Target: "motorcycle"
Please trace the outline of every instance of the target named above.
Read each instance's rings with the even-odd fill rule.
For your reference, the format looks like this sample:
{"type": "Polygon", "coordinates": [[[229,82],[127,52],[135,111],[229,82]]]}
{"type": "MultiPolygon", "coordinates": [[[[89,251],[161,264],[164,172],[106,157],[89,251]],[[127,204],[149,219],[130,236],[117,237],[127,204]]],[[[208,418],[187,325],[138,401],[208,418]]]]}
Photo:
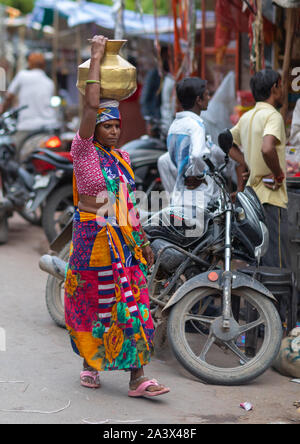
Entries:
{"type": "Polygon", "coordinates": [[[22,163],[27,161],[28,157],[38,148],[36,147],[53,149],[59,148],[63,145],[69,150],[72,142],[72,141],[76,133],[78,122],[75,117],[72,122],[66,122],[65,103],[59,96],[53,96],[51,99],[51,108],[57,109],[58,117],[58,122],[56,127],[50,127],[46,126],[33,131],[26,135],[20,144],[20,147],[18,155],[18,161],[22,163]]]}
{"type": "MultiPolygon", "coordinates": [[[[265,225],[263,209],[256,195],[251,188],[246,187],[244,192],[237,193],[235,205],[233,204],[222,173],[228,162],[228,153],[232,143],[232,134],[228,131],[220,135],[219,144],[225,154],[225,163],[217,170],[208,157],[204,158],[211,176],[217,185],[219,192],[217,199],[204,211],[204,226],[202,235],[195,238],[185,237],[185,220],[181,218],[182,225],[178,227],[179,213],[171,209],[169,213],[171,225],[151,224],[152,215],[144,227],[156,256],[156,263],[149,277],[149,292],[152,316],[156,327],[156,333],[165,328],[169,343],[176,357],[186,370],[198,378],[211,384],[238,385],[251,381],[268,369],[277,355],[280,347],[282,335],[282,327],[274,296],[258,281],[232,268],[232,259],[241,259],[249,263],[258,263],[268,248],[268,231],[265,225]],[[258,336],[257,345],[253,355],[249,346],[254,334],[258,336]]],[[[59,257],[45,255],[40,260],[40,268],[50,274],[47,285],[47,303],[51,302],[53,319],[60,317],[60,325],[64,327],[62,298],[63,282],[70,247],[66,244],[59,257]]],[[[167,210],[165,209],[154,216],[162,223],[167,210]]]]}
{"type": "Polygon", "coordinates": [[[44,229],[53,232],[55,225],[59,225],[58,231],[64,227],[63,219],[69,220],[73,213],[73,195],[72,180],[73,168],[69,155],[57,154],[48,149],[40,150],[31,154],[22,165],[16,159],[16,148],[12,140],[12,136],[16,130],[16,120],[18,113],[25,107],[20,107],[4,114],[0,120],[0,243],[6,243],[8,239],[8,220],[16,210],[26,220],[34,224],[42,222],[44,229]],[[59,220],[56,219],[58,210],[60,214],[59,220]],[[46,200],[49,205],[44,205],[46,200]]]}
{"type": "Polygon", "coordinates": [[[72,184],[73,172],[73,164],[69,153],[56,153],[46,148],[42,148],[32,153],[28,158],[26,164],[28,169],[31,164],[31,170],[39,172],[38,176],[40,179],[35,185],[33,194],[27,203],[26,208],[27,212],[35,212],[37,208],[42,207],[42,214],[41,223],[47,238],[51,242],[55,239],[57,235],[68,223],[73,217],[74,212],[73,199],[73,188],[72,184]]]}
{"type": "Polygon", "coordinates": [[[156,263],[149,282],[150,299],[152,303],[152,314],[158,327],[164,326],[169,343],[176,357],[186,370],[198,378],[210,384],[239,385],[253,380],[269,368],[279,351],[282,335],[282,327],[274,296],[256,280],[232,268],[232,260],[237,259],[258,264],[268,247],[268,231],[265,225],[263,209],[258,198],[251,188],[247,187],[244,192],[237,193],[235,205],[233,204],[224,179],[221,173],[228,161],[228,152],[232,145],[232,134],[228,131],[221,134],[219,138],[219,145],[225,152],[225,163],[217,170],[208,158],[203,158],[209,170],[208,174],[213,178],[220,192],[216,202],[205,211],[203,235],[194,239],[184,238],[183,232],[172,223],[169,227],[155,226],[144,227],[156,253],[156,263]],[[253,336],[259,336],[257,346],[253,352],[253,336]]]}
{"type": "Polygon", "coordinates": [[[34,179],[32,175],[16,161],[16,149],[12,137],[16,130],[16,120],[19,113],[26,108],[25,106],[13,109],[3,114],[0,119],[0,244],[7,243],[9,230],[8,223],[8,219],[13,215],[14,211],[19,212],[21,216],[33,223],[37,223],[38,216],[34,213],[27,213],[25,205],[34,184],[34,179]]]}

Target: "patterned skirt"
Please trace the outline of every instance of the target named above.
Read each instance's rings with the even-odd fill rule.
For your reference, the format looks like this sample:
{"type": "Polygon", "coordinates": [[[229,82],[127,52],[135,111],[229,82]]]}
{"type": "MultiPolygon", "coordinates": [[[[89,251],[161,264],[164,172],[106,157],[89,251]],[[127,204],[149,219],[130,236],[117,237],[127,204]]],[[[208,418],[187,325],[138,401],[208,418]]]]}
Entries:
{"type": "Polygon", "coordinates": [[[73,237],[68,268],[65,285],[65,312],[66,324],[74,351],[86,360],[90,366],[100,371],[137,369],[149,363],[153,348],[154,329],[150,311],[147,283],[143,270],[132,251],[127,245],[122,234],[120,227],[114,224],[107,223],[103,226],[99,224],[95,215],[76,211],[73,228],[73,237]]]}

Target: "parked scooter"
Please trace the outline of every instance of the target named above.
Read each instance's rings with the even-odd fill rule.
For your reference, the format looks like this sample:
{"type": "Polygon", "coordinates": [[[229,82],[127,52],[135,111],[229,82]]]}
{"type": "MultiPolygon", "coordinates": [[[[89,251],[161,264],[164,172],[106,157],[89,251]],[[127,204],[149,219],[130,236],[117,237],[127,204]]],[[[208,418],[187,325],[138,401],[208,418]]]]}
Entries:
{"type": "MultiPolygon", "coordinates": [[[[149,286],[152,314],[157,330],[163,325],[167,326],[168,339],[177,359],[187,370],[200,379],[213,384],[236,385],[248,382],[263,373],[271,364],[279,351],[282,334],[282,326],[273,295],[256,280],[232,269],[231,259],[238,258],[251,263],[260,261],[268,247],[268,231],[265,225],[263,209],[255,193],[249,187],[237,195],[234,206],[221,173],[228,161],[228,152],[232,143],[231,133],[227,131],[220,136],[219,143],[226,155],[225,164],[217,170],[208,158],[204,159],[209,169],[209,174],[214,180],[219,190],[219,195],[215,202],[205,211],[203,233],[195,239],[185,237],[186,225],[183,217],[181,227],[178,227],[178,212],[169,211],[170,226],[147,224],[144,228],[151,242],[152,247],[156,254],[156,263],[149,279],[149,286]],[[259,331],[255,356],[248,354],[247,343],[259,331]],[[251,312],[251,322],[247,316],[251,312]]],[[[39,267],[50,274],[47,285],[47,304],[51,306],[50,314],[59,325],[64,326],[63,301],[63,284],[69,251],[67,239],[59,257],[46,255],[41,258],[39,267]]],[[[154,217],[162,222],[168,210],[164,210],[154,217]]]]}

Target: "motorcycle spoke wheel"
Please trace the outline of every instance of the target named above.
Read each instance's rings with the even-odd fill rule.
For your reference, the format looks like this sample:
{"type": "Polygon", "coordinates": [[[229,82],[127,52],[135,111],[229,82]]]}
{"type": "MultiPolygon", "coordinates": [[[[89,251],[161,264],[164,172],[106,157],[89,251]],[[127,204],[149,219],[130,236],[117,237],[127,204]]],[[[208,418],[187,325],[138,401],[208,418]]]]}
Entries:
{"type": "Polygon", "coordinates": [[[176,357],[184,367],[194,375],[207,382],[215,384],[236,385],[247,382],[263,373],[271,364],[277,355],[281,344],[282,330],[280,318],[275,306],[271,300],[250,289],[234,290],[233,297],[239,308],[235,311],[230,320],[230,329],[227,331],[222,328],[222,296],[214,289],[201,288],[189,292],[172,309],[168,322],[168,333],[169,341],[176,357]]]}

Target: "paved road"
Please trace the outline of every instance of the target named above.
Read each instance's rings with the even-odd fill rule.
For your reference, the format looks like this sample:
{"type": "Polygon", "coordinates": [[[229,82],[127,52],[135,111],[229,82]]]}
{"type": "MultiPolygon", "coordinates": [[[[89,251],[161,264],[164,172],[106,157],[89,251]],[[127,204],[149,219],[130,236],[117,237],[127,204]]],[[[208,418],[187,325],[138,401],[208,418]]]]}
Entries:
{"type": "Polygon", "coordinates": [[[7,340],[7,352],[0,352],[0,424],[22,423],[73,424],[107,421],[115,424],[123,421],[151,424],[181,424],[230,423],[252,424],[259,423],[300,423],[300,417],[292,403],[300,399],[300,385],[290,382],[290,378],[284,377],[270,370],[248,386],[236,387],[225,387],[206,385],[194,379],[180,367],[171,355],[154,358],[147,369],[147,375],[154,377],[171,387],[171,393],[163,398],[155,400],[139,399],[130,399],[126,396],[127,392],[128,375],[122,372],[109,373],[102,376],[103,387],[96,392],[79,386],[78,376],[81,368],[81,362],[71,350],[66,332],[54,325],[48,314],[44,300],[46,277],[38,268],[38,260],[41,252],[48,248],[42,229],[30,225],[17,216],[12,220],[9,244],[0,247],[1,294],[0,326],[6,330],[7,340]],[[254,406],[254,410],[248,413],[238,406],[245,401],[250,401],[254,406]],[[27,413],[28,410],[46,412],[50,413],[27,413]],[[2,410],[16,410],[16,412],[6,412],[2,410]],[[52,413],[61,409],[59,413],[52,413]]]}

